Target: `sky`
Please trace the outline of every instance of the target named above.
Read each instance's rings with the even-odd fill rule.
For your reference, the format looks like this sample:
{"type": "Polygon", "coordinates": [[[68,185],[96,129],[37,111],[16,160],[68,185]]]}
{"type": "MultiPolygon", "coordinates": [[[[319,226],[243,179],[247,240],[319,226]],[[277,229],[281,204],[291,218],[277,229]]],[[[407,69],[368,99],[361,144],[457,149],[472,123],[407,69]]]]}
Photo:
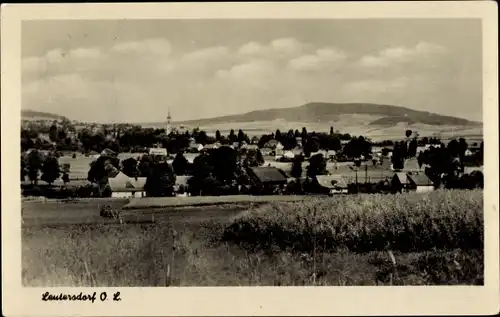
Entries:
{"type": "Polygon", "coordinates": [[[98,122],[156,122],[165,120],[169,108],[174,122],[241,113],[262,109],[296,107],[308,102],[359,102],[387,104],[482,121],[482,44],[480,20],[468,19],[270,20],[96,20],[22,21],[22,108],[59,114],[74,120],[98,122]]]}

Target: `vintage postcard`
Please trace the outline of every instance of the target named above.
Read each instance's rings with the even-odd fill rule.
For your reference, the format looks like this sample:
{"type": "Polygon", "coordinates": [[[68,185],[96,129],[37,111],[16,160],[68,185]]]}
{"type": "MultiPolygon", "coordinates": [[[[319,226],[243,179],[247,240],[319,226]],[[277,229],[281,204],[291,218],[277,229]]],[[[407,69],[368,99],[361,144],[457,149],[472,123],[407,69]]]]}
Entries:
{"type": "Polygon", "coordinates": [[[2,303],[5,316],[138,316],[359,315],[494,314],[499,308],[498,103],[497,3],[490,1],[418,2],[246,3],[7,4],[1,6],[2,175],[2,303]]]}

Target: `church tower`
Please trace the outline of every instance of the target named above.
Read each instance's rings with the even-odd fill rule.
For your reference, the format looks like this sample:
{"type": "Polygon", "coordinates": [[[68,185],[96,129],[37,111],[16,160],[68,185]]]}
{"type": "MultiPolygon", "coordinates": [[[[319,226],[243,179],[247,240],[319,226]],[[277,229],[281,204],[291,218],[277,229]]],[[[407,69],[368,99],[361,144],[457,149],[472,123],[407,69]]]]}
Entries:
{"type": "Polygon", "coordinates": [[[167,135],[170,134],[171,130],[171,118],[170,109],[169,107],[168,114],[166,122],[166,128],[165,130],[167,135]]]}

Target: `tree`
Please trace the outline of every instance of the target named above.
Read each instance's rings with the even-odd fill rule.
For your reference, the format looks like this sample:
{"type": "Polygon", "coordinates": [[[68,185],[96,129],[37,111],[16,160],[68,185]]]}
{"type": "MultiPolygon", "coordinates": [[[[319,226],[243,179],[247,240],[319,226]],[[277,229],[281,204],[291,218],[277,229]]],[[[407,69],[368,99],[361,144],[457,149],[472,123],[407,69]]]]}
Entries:
{"type": "Polygon", "coordinates": [[[64,164],[62,165],[62,169],[61,171],[63,175],[62,174],[62,179],[65,185],[70,182],[69,176],[70,170],[70,164],[64,164]]]}
{"type": "Polygon", "coordinates": [[[333,135],[334,134],[334,130],[332,125],[330,128],[330,135],[333,135]]]}
{"type": "Polygon", "coordinates": [[[217,142],[220,142],[221,140],[221,134],[219,130],[216,131],[216,135],[215,137],[217,142]]]}
{"type": "Polygon", "coordinates": [[[408,139],[412,134],[412,130],[406,130],[405,133],[405,135],[408,139]]]}
{"type": "Polygon", "coordinates": [[[60,176],[60,169],[59,165],[58,160],[55,156],[49,155],[44,161],[42,167],[42,174],[41,179],[46,182],[51,186],[54,181],[60,176]]]}
{"type": "Polygon", "coordinates": [[[21,182],[24,182],[27,174],[26,166],[27,167],[25,159],[23,155],[21,155],[21,172],[20,176],[21,178],[21,182]]]}
{"type": "Polygon", "coordinates": [[[160,162],[153,164],[152,169],[146,180],[144,188],[148,197],[160,197],[171,196],[173,192],[173,186],[175,185],[176,177],[173,171],[170,167],[168,163],[164,162],[160,162]]]}
{"type": "Polygon", "coordinates": [[[235,174],[237,169],[237,154],[235,150],[229,147],[224,146],[215,150],[210,156],[210,165],[213,166],[213,175],[215,178],[223,183],[229,183],[235,178],[235,174]]]}
{"type": "MultiPolygon", "coordinates": [[[[208,137],[205,131],[199,131],[195,137],[195,141],[200,144],[204,145],[208,143],[208,137]]],[[[219,135],[220,137],[220,133],[219,131],[219,135]]]]}
{"type": "Polygon", "coordinates": [[[28,176],[32,184],[33,184],[37,185],[38,177],[38,173],[39,171],[42,167],[42,158],[40,152],[37,150],[32,150],[28,155],[28,176]]]}
{"type": "Polygon", "coordinates": [[[307,130],[304,126],[302,129],[301,135],[303,143],[304,142],[305,142],[308,136],[307,130]]]}
{"type": "Polygon", "coordinates": [[[282,139],[282,136],[280,131],[278,128],[275,133],[275,139],[279,141],[283,140],[282,139]]]}
{"type": "Polygon", "coordinates": [[[182,152],[179,152],[175,157],[173,162],[172,164],[174,171],[176,175],[186,175],[188,171],[189,167],[189,163],[187,159],[184,156],[182,152]]]}
{"type": "Polygon", "coordinates": [[[53,123],[50,128],[49,131],[49,136],[51,141],[53,142],[57,142],[58,140],[58,129],[55,123],[53,123]]]}
{"type": "Polygon", "coordinates": [[[292,164],[291,172],[291,176],[297,179],[301,177],[302,175],[302,160],[300,156],[296,156],[293,161],[292,164]]]}
{"type": "Polygon", "coordinates": [[[304,142],[304,153],[306,157],[310,156],[310,154],[315,152],[319,151],[319,142],[317,138],[315,137],[311,137],[304,142]]]}
{"type": "Polygon", "coordinates": [[[88,181],[97,185],[99,190],[99,196],[101,196],[108,185],[108,181],[109,177],[112,177],[117,174],[118,169],[119,165],[119,159],[109,156],[101,155],[98,159],[90,164],[90,168],[87,177],[88,181]]]}
{"type": "Polygon", "coordinates": [[[247,135],[240,129],[238,132],[237,141],[238,142],[241,144],[242,142],[246,142],[249,143],[249,139],[247,135]]]}
{"type": "Polygon", "coordinates": [[[415,137],[409,144],[407,153],[407,157],[416,157],[417,153],[418,143],[417,145],[417,140],[415,137]]]}
{"type": "Polygon", "coordinates": [[[236,135],[235,136],[235,132],[232,128],[228,137],[228,138],[231,143],[237,142],[238,139],[236,135]]]}
{"type": "Polygon", "coordinates": [[[371,153],[371,144],[370,142],[365,140],[364,137],[360,136],[359,138],[353,137],[344,147],[343,152],[347,157],[352,158],[358,158],[362,155],[367,156],[371,153]]]}
{"type": "Polygon", "coordinates": [[[391,159],[392,164],[394,169],[396,170],[400,170],[404,169],[404,164],[406,152],[406,146],[405,142],[397,142],[394,144],[393,153],[391,159]]]}
{"type": "Polygon", "coordinates": [[[122,172],[126,175],[130,177],[137,177],[138,175],[138,164],[137,160],[131,157],[122,161],[122,172]]]}
{"type": "Polygon", "coordinates": [[[245,158],[243,163],[245,167],[255,167],[260,166],[265,163],[263,162],[265,161],[263,156],[260,150],[258,149],[256,150],[251,150],[247,151],[245,158]]]}
{"type": "Polygon", "coordinates": [[[316,176],[317,175],[323,175],[327,174],[326,165],[327,167],[326,161],[323,155],[321,154],[317,154],[312,156],[309,160],[309,165],[307,168],[307,176],[312,178],[316,176]]]}
{"type": "Polygon", "coordinates": [[[465,152],[467,151],[468,147],[468,145],[465,139],[464,138],[460,138],[458,143],[459,153],[461,160],[463,160],[464,155],[465,157],[465,152]]]}

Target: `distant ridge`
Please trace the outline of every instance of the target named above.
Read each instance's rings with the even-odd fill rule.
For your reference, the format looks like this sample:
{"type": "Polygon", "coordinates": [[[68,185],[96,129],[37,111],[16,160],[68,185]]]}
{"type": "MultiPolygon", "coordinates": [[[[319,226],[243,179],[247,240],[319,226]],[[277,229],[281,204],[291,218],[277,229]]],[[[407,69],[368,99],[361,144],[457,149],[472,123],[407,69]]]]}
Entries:
{"type": "Polygon", "coordinates": [[[24,120],[68,120],[68,118],[63,116],[57,115],[52,113],[44,112],[29,110],[21,110],[21,119],[24,120]]]}
{"type": "Polygon", "coordinates": [[[271,121],[281,119],[288,121],[311,122],[329,122],[339,120],[339,115],[349,115],[360,114],[371,115],[375,117],[373,121],[366,123],[376,126],[391,126],[401,123],[414,124],[418,123],[430,125],[452,125],[457,126],[480,125],[481,123],[461,118],[449,116],[440,115],[428,112],[415,110],[397,106],[363,103],[336,103],[312,102],[298,107],[262,110],[254,111],[242,114],[195,120],[184,121],[175,123],[190,125],[207,125],[232,122],[271,121]]]}

